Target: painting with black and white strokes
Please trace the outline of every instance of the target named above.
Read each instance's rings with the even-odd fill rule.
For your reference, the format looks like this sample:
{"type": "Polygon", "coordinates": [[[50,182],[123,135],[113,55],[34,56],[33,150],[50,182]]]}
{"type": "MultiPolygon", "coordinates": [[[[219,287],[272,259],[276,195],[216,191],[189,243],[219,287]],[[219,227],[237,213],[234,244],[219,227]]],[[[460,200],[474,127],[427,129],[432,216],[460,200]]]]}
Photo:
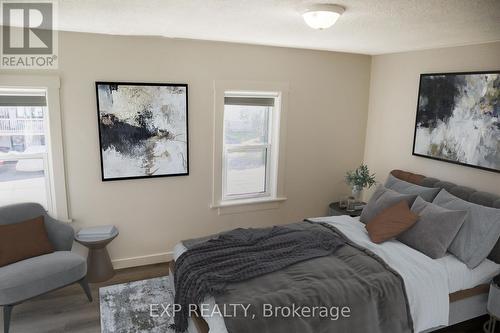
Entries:
{"type": "Polygon", "coordinates": [[[496,172],[500,172],[500,72],[472,73],[421,74],[413,153],[416,155],[479,168],[496,172]]]}
{"type": "Polygon", "coordinates": [[[188,175],[187,84],[157,84],[96,82],[101,157],[102,179],[107,180],[182,175],[188,175]]]}

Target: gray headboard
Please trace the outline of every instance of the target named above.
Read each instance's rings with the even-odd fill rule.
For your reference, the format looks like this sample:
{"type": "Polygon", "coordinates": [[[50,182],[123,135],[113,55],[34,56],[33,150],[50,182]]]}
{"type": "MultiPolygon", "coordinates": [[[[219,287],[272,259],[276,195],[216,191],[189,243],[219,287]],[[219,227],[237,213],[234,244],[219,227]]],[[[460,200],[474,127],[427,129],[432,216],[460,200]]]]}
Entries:
{"type": "MultiPolygon", "coordinates": [[[[443,188],[450,193],[464,200],[481,205],[500,209],[500,196],[491,193],[478,191],[472,188],[458,185],[450,182],[444,181],[434,178],[401,170],[392,170],[391,174],[396,177],[405,181],[426,187],[443,188]]],[[[493,261],[500,264],[500,238],[488,258],[493,261]]]]}

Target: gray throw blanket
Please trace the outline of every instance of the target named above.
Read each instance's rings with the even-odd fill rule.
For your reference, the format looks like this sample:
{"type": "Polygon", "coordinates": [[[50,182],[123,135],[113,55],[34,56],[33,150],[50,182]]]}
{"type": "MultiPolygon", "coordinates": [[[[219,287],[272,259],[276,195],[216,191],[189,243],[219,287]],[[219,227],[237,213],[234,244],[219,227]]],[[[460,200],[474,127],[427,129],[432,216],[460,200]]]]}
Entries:
{"type": "Polygon", "coordinates": [[[181,306],[181,312],[176,312],[173,328],[178,332],[184,332],[188,325],[188,313],[190,304],[199,304],[208,296],[222,295],[225,291],[227,284],[244,281],[276,271],[297,263],[311,259],[330,255],[342,246],[345,242],[329,229],[323,228],[312,230],[301,230],[280,226],[270,228],[256,229],[237,229],[221,234],[216,237],[192,246],[183,254],[179,257],[175,264],[175,303],[181,306]]]}
{"type": "MultiPolygon", "coordinates": [[[[237,315],[223,316],[228,333],[290,333],[294,332],[307,333],[367,333],[413,333],[413,324],[405,288],[403,278],[379,257],[370,251],[352,242],[336,228],[329,224],[306,221],[287,225],[286,228],[308,232],[319,230],[325,230],[336,235],[344,240],[345,244],[329,255],[299,262],[270,273],[240,282],[227,283],[222,294],[214,296],[216,304],[220,309],[233,304],[242,304],[251,308],[247,311],[242,310],[241,306],[236,308],[237,315]],[[316,307],[327,307],[333,311],[326,317],[315,315],[287,316],[287,313],[279,312],[277,316],[270,317],[263,314],[263,307],[271,303],[274,309],[288,309],[294,306],[309,309],[316,307]],[[350,310],[349,316],[338,316],[337,310],[347,306],[350,310]]],[[[212,236],[182,242],[190,250],[219,235],[212,236]]]]}

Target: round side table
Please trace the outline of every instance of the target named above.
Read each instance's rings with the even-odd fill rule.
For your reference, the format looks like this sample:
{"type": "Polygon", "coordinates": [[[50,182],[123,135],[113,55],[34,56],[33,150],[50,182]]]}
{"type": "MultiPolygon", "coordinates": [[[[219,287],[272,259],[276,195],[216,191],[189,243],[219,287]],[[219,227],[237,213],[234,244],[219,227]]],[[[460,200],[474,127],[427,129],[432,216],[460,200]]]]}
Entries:
{"type": "Polygon", "coordinates": [[[113,277],[115,273],[106,247],[112,240],[118,236],[118,231],[116,230],[112,235],[104,238],[85,238],[83,239],[76,236],[74,241],[76,241],[89,249],[87,260],[87,277],[89,282],[94,283],[106,281],[113,277]]]}
{"type": "Polygon", "coordinates": [[[352,217],[357,217],[361,215],[362,209],[352,211],[348,211],[344,208],[340,208],[339,203],[340,202],[334,202],[329,204],[329,215],[331,216],[335,216],[348,215],[352,217]]]}

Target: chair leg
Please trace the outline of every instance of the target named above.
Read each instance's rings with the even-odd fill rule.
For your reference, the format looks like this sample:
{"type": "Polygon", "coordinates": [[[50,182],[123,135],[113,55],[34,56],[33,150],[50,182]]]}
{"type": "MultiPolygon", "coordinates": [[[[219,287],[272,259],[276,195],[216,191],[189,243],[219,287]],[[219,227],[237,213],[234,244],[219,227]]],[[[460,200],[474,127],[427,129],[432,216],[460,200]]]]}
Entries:
{"type": "Polygon", "coordinates": [[[3,306],[3,313],[4,329],[4,333],[9,333],[10,324],[12,309],[13,309],[13,305],[7,305],[3,306]]]}
{"type": "Polygon", "coordinates": [[[85,293],[90,303],[91,302],[93,301],[90,288],[86,277],[85,277],[78,281],[78,282],[81,286],[85,293]]]}

